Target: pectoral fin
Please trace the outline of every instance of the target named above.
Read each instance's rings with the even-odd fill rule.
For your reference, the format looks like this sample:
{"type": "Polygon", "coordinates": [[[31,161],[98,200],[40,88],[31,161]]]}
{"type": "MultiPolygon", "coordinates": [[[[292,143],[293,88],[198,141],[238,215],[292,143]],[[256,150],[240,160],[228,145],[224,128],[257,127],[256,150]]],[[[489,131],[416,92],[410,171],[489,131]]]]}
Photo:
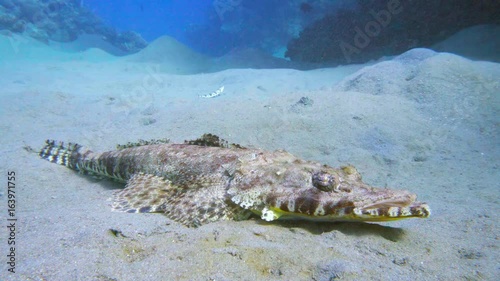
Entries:
{"type": "Polygon", "coordinates": [[[118,191],[114,194],[112,207],[113,211],[133,213],[165,212],[167,203],[171,197],[175,194],[178,188],[171,184],[171,182],[162,178],[153,175],[140,173],[135,175],[130,179],[127,182],[125,189],[118,191]]]}
{"type": "Polygon", "coordinates": [[[171,219],[188,226],[199,226],[203,224],[219,220],[238,219],[242,218],[242,210],[233,204],[227,202],[223,183],[214,182],[199,188],[182,188],[174,185],[169,181],[160,177],[148,174],[137,174],[128,181],[125,189],[118,192],[113,197],[114,202],[112,206],[113,210],[132,213],[161,212],[171,219]]]}

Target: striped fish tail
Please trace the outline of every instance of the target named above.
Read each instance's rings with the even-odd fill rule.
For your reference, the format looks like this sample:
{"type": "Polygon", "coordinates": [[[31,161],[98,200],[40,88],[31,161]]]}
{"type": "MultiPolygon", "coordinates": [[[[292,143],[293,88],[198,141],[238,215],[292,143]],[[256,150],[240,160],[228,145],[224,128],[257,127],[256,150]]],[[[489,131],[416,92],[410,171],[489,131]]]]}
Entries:
{"type": "Polygon", "coordinates": [[[46,145],[39,151],[39,156],[53,163],[63,165],[73,170],[80,171],[80,167],[84,160],[89,157],[92,152],[82,146],[75,143],[71,143],[66,144],[62,142],[57,142],[53,140],[46,140],[46,145]]]}

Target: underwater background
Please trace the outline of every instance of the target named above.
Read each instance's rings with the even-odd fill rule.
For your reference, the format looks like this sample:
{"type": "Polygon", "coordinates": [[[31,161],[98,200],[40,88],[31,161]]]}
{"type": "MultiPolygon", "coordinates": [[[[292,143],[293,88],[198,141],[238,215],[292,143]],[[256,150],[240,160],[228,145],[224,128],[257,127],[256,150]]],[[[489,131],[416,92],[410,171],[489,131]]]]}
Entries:
{"type": "Polygon", "coordinates": [[[488,0],[356,0],[289,0],[194,0],[108,1],[86,0],[0,0],[0,168],[3,175],[0,196],[2,228],[0,242],[0,280],[497,280],[500,275],[500,184],[500,1],[488,0]],[[115,150],[116,145],[143,140],[169,138],[174,144],[198,137],[207,132],[244,146],[269,150],[284,149],[300,158],[339,167],[348,163],[356,167],[368,185],[409,190],[433,209],[430,218],[378,223],[279,221],[265,222],[256,217],[246,221],[220,221],[190,229],[159,214],[131,214],[111,212],[108,199],[123,184],[87,177],[41,159],[25,148],[41,149],[46,139],[76,142],[97,151],[115,150]]]}

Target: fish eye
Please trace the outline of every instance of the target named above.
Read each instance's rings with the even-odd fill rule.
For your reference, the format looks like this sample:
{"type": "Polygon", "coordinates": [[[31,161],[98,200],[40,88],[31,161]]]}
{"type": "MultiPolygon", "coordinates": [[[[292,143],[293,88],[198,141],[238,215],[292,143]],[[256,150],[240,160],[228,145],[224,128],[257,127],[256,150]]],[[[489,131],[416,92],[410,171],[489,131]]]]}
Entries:
{"type": "Polygon", "coordinates": [[[328,173],[324,172],[318,172],[313,174],[312,179],[312,184],[317,188],[323,191],[330,191],[335,190],[336,187],[335,178],[334,176],[328,173]]]}

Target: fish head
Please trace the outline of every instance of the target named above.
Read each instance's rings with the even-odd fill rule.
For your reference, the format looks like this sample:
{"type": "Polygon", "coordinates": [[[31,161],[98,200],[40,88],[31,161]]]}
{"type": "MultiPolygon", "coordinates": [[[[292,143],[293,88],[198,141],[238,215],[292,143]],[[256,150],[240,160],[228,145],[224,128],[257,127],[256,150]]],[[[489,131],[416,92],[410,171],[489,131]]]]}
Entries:
{"type": "Polygon", "coordinates": [[[229,189],[229,193],[233,202],[259,215],[265,220],[270,221],[278,219],[298,219],[320,221],[358,221],[377,222],[390,221],[409,218],[425,218],[430,216],[430,209],[427,204],[416,201],[417,195],[408,191],[373,187],[364,183],[358,171],[352,166],[347,166],[336,168],[309,161],[304,161],[296,158],[288,161],[278,158],[271,162],[251,165],[240,171],[240,175],[236,175],[234,187],[229,189]]]}

